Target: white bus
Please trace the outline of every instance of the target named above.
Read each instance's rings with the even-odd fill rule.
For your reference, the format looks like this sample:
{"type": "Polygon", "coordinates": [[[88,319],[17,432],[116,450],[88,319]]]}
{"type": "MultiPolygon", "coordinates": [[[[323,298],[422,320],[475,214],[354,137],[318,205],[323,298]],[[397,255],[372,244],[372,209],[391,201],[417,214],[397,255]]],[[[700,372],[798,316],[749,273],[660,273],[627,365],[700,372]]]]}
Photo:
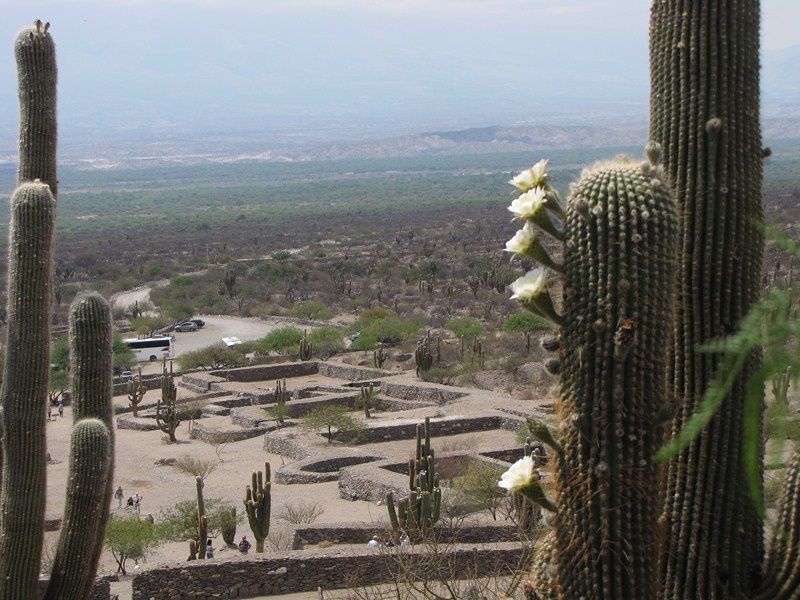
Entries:
{"type": "Polygon", "coordinates": [[[172,338],[167,336],[157,337],[138,339],[126,339],[122,341],[135,353],[137,361],[154,361],[173,358],[174,354],[174,347],[172,338]]]}

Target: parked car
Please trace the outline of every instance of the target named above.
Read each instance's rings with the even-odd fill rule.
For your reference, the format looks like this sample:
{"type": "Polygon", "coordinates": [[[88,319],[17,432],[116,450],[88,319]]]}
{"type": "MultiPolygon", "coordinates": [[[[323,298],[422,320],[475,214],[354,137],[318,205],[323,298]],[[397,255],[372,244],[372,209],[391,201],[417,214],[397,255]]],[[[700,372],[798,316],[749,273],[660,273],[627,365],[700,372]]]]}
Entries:
{"type": "Polygon", "coordinates": [[[174,330],[178,332],[192,332],[198,330],[198,325],[192,321],[188,321],[179,324],[175,326],[174,330]]]}
{"type": "Polygon", "coordinates": [[[197,318],[199,319],[193,319],[190,321],[196,324],[198,328],[200,328],[204,327],[205,323],[205,321],[201,319],[197,318]]]}

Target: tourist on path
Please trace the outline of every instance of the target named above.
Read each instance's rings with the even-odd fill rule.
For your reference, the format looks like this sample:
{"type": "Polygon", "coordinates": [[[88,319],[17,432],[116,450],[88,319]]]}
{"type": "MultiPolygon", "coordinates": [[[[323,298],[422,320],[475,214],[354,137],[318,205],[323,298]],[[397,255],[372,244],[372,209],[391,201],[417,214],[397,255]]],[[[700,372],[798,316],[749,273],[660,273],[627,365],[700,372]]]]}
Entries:
{"type": "Polygon", "coordinates": [[[241,540],[238,545],[239,551],[244,554],[247,554],[251,546],[250,542],[247,540],[246,536],[242,536],[241,540]]]}
{"type": "Polygon", "coordinates": [[[114,497],[118,502],[118,508],[121,508],[124,495],[123,490],[119,485],[115,492],[114,497]]]}

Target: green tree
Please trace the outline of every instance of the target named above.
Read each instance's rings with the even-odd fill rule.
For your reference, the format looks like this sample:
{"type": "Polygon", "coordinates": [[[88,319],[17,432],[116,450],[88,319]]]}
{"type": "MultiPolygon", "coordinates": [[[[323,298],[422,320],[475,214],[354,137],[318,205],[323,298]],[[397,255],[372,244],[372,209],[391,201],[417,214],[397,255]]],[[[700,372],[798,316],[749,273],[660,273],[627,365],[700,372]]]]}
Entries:
{"type": "Polygon", "coordinates": [[[246,365],[246,360],[243,355],[235,350],[220,343],[183,354],[177,360],[182,370],[231,368],[246,365]]]}
{"type": "Polygon", "coordinates": [[[509,316],[503,324],[503,331],[509,333],[520,333],[524,334],[526,343],[526,352],[530,352],[531,346],[531,337],[534,332],[549,329],[550,325],[542,318],[530,312],[516,313],[509,316]]]}
{"type": "Polygon", "coordinates": [[[298,346],[304,335],[302,330],[294,327],[285,327],[274,330],[266,336],[258,340],[254,344],[254,350],[262,354],[268,354],[271,352],[287,353],[294,349],[298,346]]]}
{"type": "Polygon", "coordinates": [[[171,324],[171,321],[165,317],[161,316],[141,316],[131,321],[131,328],[138,334],[149,337],[153,336],[155,332],[164,328],[171,324]]]}
{"type": "Polygon", "coordinates": [[[477,461],[469,464],[462,475],[454,478],[453,487],[462,493],[475,506],[490,512],[493,519],[497,521],[497,511],[506,494],[504,490],[498,487],[498,482],[503,472],[502,468],[483,462],[477,461]]]}
{"type": "Polygon", "coordinates": [[[364,429],[364,424],[352,417],[345,406],[331,404],[316,409],[307,414],[303,420],[303,428],[313,431],[326,430],[327,434],[328,443],[332,443],[334,435],[333,430],[337,430],[337,437],[342,441],[351,441],[357,438],[364,429]]]}
{"type": "Polygon", "coordinates": [[[112,554],[118,566],[117,572],[126,575],[126,564],[128,560],[134,560],[135,562],[146,557],[148,551],[157,545],[160,540],[159,532],[155,525],[147,520],[141,520],[134,518],[110,518],[106,530],[106,547],[112,554]]]}
{"type": "Polygon", "coordinates": [[[114,360],[113,365],[115,370],[119,371],[124,370],[129,370],[132,365],[136,363],[136,356],[132,349],[122,341],[122,337],[119,333],[115,333],[113,339],[113,348],[114,360]]]}
{"type": "Polygon", "coordinates": [[[299,303],[294,306],[291,311],[292,316],[302,319],[317,320],[328,320],[333,316],[330,310],[326,304],[317,300],[311,300],[299,303]]]}
{"type": "Polygon", "coordinates": [[[449,320],[445,325],[447,329],[453,332],[456,336],[461,337],[477,336],[483,334],[485,330],[484,326],[474,318],[464,317],[449,320]]]}
{"type": "Polygon", "coordinates": [[[309,332],[308,339],[313,346],[314,350],[320,357],[327,359],[345,349],[342,331],[336,328],[330,327],[322,327],[309,332]]]}

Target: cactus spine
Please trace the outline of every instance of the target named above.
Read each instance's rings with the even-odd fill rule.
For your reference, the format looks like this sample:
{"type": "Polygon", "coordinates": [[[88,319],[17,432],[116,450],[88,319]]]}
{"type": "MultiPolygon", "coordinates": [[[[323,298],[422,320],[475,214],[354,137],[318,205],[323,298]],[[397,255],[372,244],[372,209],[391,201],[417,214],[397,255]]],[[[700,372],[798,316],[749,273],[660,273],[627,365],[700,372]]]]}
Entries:
{"type": "Polygon", "coordinates": [[[170,442],[177,442],[175,432],[181,421],[177,409],[177,389],[174,383],[174,377],[171,362],[168,374],[165,360],[163,367],[161,379],[161,398],[158,402],[156,408],[156,423],[161,431],[167,434],[170,442]]]}
{"type": "MultiPolygon", "coordinates": [[[[703,343],[732,334],[760,295],[763,236],[757,226],[762,220],[762,152],[759,113],[759,33],[760,9],[758,0],[683,1],[664,0],[653,3],[651,19],[651,138],[662,145],[665,169],[674,184],[682,238],[677,268],[679,280],[668,400],[675,407],[671,429],[674,436],[696,411],[719,364],[718,356],[697,350],[703,343]]],[[[713,419],[691,444],[669,462],[664,493],[663,598],[736,598],[751,588],[763,554],[762,526],[750,494],[741,452],[745,382],[758,364],[752,356],[713,419]]]]}
{"type": "Polygon", "coordinates": [[[261,554],[264,550],[264,541],[269,534],[271,503],[271,473],[269,463],[265,463],[264,474],[260,471],[252,473],[252,484],[246,488],[244,504],[250,527],[256,541],[256,552],[261,554]]]}
{"type": "Polygon", "coordinates": [[[198,533],[198,541],[197,554],[199,559],[206,559],[206,543],[208,536],[208,524],[205,509],[203,490],[204,485],[203,480],[200,476],[196,476],[197,507],[198,533]]]}
{"type": "Polygon", "coordinates": [[[409,495],[395,504],[394,496],[391,492],[387,494],[386,501],[391,525],[395,533],[403,533],[423,539],[431,533],[433,527],[440,517],[441,499],[438,477],[435,472],[434,453],[430,443],[430,421],[427,417],[423,426],[417,424],[415,458],[409,459],[409,495]]]}
{"type": "MultiPolygon", "coordinates": [[[[19,187],[12,193],[8,275],[7,337],[2,396],[2,489],[0,493],[0,598],[30,600],[40,597],[38,581],[43,535],[46,472],[45,411],[49,373],[49,335],[55,218],[56,166],[56,80],[55,47],[47,26],[39,22],[18,34],[15,44],[19,86],[20,114],[20,134],[19,187]]],[[[111,317],[109,305],[96,294],[78,297],[70,312],[70,337],[74,398],[74,418],[64,519],[45,599],[86,598],[91,590],[104,537],[112,485],[113,441],[111,426],[111,317]]]]}
{"type": "Polygon", "coordinates": [[[146,392],[145,387],[143,383],[141,367],[138,371],[138,377],[133,377],[128,381],[127,388],[128,401],[134,417],[138,416],[138,408],[146,392]]]}

